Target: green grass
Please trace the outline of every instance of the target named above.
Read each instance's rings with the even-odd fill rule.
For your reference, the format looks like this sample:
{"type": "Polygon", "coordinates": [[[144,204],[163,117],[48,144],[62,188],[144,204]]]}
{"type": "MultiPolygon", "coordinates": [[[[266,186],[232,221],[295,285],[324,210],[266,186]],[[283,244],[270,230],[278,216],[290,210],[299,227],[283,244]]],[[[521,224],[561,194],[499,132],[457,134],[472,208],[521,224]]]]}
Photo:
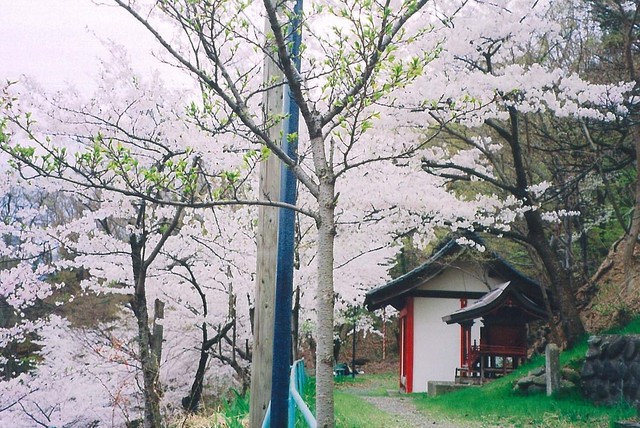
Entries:
{"type": "Polygon", "coordinates": [[[517,376],[508,376],[481,387],[461,390],[437,397],[429,397],[424,394],[416,394],[414,398],[417,407],[422,411],[458,417],[465,420],[485,421],[488,426],[515,427],[576,427],[610,427],[614,421],[633,417],[637,412],[626,404],[618,407],[598,407],[582,398],[578,391],[567,391],[553,397],[548,397],[544,394],[525,396],[512,392],[512,385],[517,376]]]}
{"type": "MultiPolygon", "coordinates": [[[[614,407],[596,406],[583,398],[577,389],[566,391],[550,398],[543,394],[526,396],[513,391],[513,383],[534,368],[544,365],[544,356],[537,356],[512,374],[480,387],[468,388],[437,397],[429,397],[425,394],[412,394],[417,409],[426,413],[452,420],[459,419],[462,427],[471,422],[489,427],[574,428],[603,428],[613,426],[614,421],[629,419],[637,417],[637,411],[624,403],[614,407]]],[[[365,400],[366,396],[387,396],[389,390],[397,390],[397,373],[389,373],[340,378],[336,378],[335,403],[336,428],[405,428],[390,415],[380,410],[365,400]]],[[[560,354],[561,365],[580,370],[588,348],[586,337],[572,349],[560,354]]],[[[226,408],[227,420],[232,423],[249,409],[241,402],[226,408]]],[[[623,328],[606,332],[612,334],[640,334],[640,317],[623,328]]],[[[315,379],[309,376],[303,396],[313,412],[315,379]]],[[[306,426],[298,416],[296,427],[306,426]]]]}
{"type": "Polygon", "coordinates": [[[244,397],[235,391],[234,391],[234,398],[223,402],[222,405],[221,410],[224,416],[226,428],[243,428],[243,420],[249,412],[249,397],[247,393],[244,397]]]}
{"type": "MultiPolygon", "coordinates": [[[[488,426],[514,427],[587,428],[611,427],[615,421],[629,419],[637,416],[637,411],[625,403],[613,407],[597,406],[583,398],[577,389],[563,392],[553,397],[548,397],[544,394],[526,396],[513,391],[514,382],[534,368],[544,365],[544,356],[538,356],[510,375],[480,387],[461,390],[437,397],[429,397],[424,394],[415,394],[414,398],[418,408],[426,412],[445,414],[449,417],[454,415],[466,420],[487,421],[488,426]]],[[[561,365],[580,370],[588,348],[586,336],[572,349],[560,354],[561,365]]],[[[613,334],[632,334],[640,332],[640,317],[621,329],[607,332],[613,334]]]]}
{"type": "Polygon", "coordinates": [[[607,332],[611,334],[640,334],[640,318],[636,318],[629,323],[623,327],[613,329],[607,332]]]}
{"type": "Polygon", "coordinates": [[[398,390],[398,380],[397,373],[392,373],[358,375],[354,379],[350,376],[335,379],[336,390],[340,391],[352,387],[357,387],[357,395],[364,396],[384,396],[388,395],[388,390],[398,390]]]}
{"type": "Polygon", "coordinates": [[[405,428],[405,426],[396,421],[394,417],[376,408],[374,405],[367,402],[361,397],[341,390],[337,390],[334,396],[335,400],[335,414],[336,428],[405,428]]]}
{"type": "Polygon", "coordinates": [[[336,428],[406,428],[390,415],[378,409],[372,404],[367,402],[363,397],[370,396],[386,396],[389,389],[397,389],[397,375],[390,373],[385,374],[359,375],[354,378],[350,376],[335,378],[336,387],[334,396],[335,404],[335,414],[336,428]]]}

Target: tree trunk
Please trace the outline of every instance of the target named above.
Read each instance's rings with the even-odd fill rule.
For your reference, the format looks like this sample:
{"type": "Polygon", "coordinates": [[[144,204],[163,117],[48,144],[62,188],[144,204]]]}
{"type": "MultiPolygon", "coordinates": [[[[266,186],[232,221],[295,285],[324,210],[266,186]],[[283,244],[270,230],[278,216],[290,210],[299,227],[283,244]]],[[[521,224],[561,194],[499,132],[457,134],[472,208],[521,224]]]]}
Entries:
{"type": "Polygon", "coordinates": [[[325,428],[330,428],[334,426],[333,371],[333,331],[334,309],[333,261],[335,229],[335,192],[333,176],[326,170],[319,173],[320,185],[318,201],[319,208],[318,229],[318,250],[317,257],[318,281],[316,298],[317,302],[317,318],[318,322],[317,331],[316,370],[316,408],[318,427],[325,428]]]}
{"type": "MultiPolygon", "coordinates": [[[[634,252],[640,232],[640,125],[632,125],[632,130],[631,134],[634,141],[636,156],[636,172],[635,195],[635,200],[633,214],[629,234],[625,246],[623,257],[623,264],[625,276],[625,292],[629,293],[636,289],[634,270],[634,252]]],[[[637,119],[637,115],[633,115],[633,119],[637,119]]]]}
{"type": "Polygon", "coordinates": [[[139,307],[145,306],[140,312],[141,314],[137,319],[138,323],[139,347],[144,389],[145,409],[144,428],[162,428],[162,419],[160,411],[160,401],[159,364],[151,350],[150,343],[150,334],[148,326],[148,314],[146,309],[146,298],[139,307]]]}
{"type": "Polygon", "coordinates": [[[164,319],[164,310],[165,304],[161,300],[156,298],[154,302],[154,309],[153,332],[151,338],[151,350],[159,364],[161,360],[162,351],[163,335],[163,328],[162,321],[160,321],[164,319]]]}
{"type": "MultiPolygon", "coordinates": [[[[635,200],[633,214],[628,238],[625,247],[623,257],[623,264],[625,275],[625,292],[629,293],[635,289],[634,262],[634,252],[640,232],[640,124],[637,123],[640,117],[635,110],[630,116],[631,122],[631,134],[635,150],[636,158],[636,173],[635,200]]],[[[635,82],[635,90],[637,91],[639,84],[635,68],[634,53],[634,49],[636,42],[634,35],[634,29],[637,24],[635,19],[632,21],[625,20],[622,26],[623,32],[625,65],[629,81],[635,82]]],[[[637,16],[638,8],[636,3],[636,11],[634,16],[637,16]]]]}
{"type": "MultiPolygon", "coordinates": [[[[207,323],[203,322],[201,326],[202,332],[202,342],[200,348],[200,352],[199,363],[189,395],[182,398],[182,404],[184,409],[192,412],[197,410],[199,406],[202,394],[207,363],[210,356],[210,351],[215,345],[219,346],[218,357],[222,358],[221,348],[223,339],[225,339],[228,332],[236,327],[235,318],[230,318],[226,325],[220,327],[218,333],[211,339],[208,338],[208,332],[207,323]]],[[[230,364],[233,368],[237,370],[238,365],[234,357],[225,362],[230,364]]],[[[235,349],[232,351],[235,353],[235,349]]]]}
{"type": "Polygon", "coordinates": [[[299,286],[295,288],[294,299],[294,304],[292,312],[292,350],[293,362],[300,358],[299,345],[299,319],[301,306],[300,303],[300,288],[299,286]]]}
{"type": "MultiPolygon", "coordinates": [[[[548,275],[550,286],[560,310],[560,317],[563,333],[565,337],[567,347],[571,348],[581,336],[585,333],[584,327],[577,308],[575,295],[567,272],[561,267],[557,257],[549,245],[544,234],[541,217],[537,211],[528,211],[525,215],[529,232],[528,236],[548,275]]],[[[549,323],[554,323],[552,318],[549,323]]],[[[552,330],[555,327],[551,325],[552,330]]]]}
{"type": "Polygon", "coordinates": [[[131,305],[137,321],[138,335],[139,355],[143,377],[143,393],[145,406],[144,417],[144,428],[162,428],[162,422],[160,410],[159,362],[152,348],[152,336],[149,326],[149,316],[146,297],[146,270],[144,266],[142,255],[145,244],[145,237],[133,234],[130,239],[132,263],[135,285],[135,290],[131,305]]]}
{"type": "Polygon", "coordinates": [[[203,389],[204,377],[206,371],[206,367],[209,356],[208,350],[210,346],[207,346],[208,339],[207,326],[204,321],[201,326],[202,330],[202,343],[200,351],[199,363],[189,395],[183,398],[182,401],[183,408],[188,411],[194,412],[198,409],[203,389]]]}
{"type": "MultiPolygon", "coordinates": [[[[584,334],[585,330],[577,309],[576,299],[571,284],[569,274],[561,266],[557,256],[547,241],[542,219],[528,190],[529,185],[524,156],[520,139],[519,120],[518,111],[513,107],[509,107],[510,127],[508,131],[496,125],[492,125],[508,142],[512,153],[516,182],[514,195],[520,199],[527,206],[533,208],[524,213],[528,231],[527,238],[540,258],[547,273],[553,293],[559,306],[561,323],[568,349],[572,347],[578,338],[584,334]]],[[[556,328],[551,323],[551,329],[556,328]]],[[[552,318],[549,322],[554,323],[552,318]]]]}

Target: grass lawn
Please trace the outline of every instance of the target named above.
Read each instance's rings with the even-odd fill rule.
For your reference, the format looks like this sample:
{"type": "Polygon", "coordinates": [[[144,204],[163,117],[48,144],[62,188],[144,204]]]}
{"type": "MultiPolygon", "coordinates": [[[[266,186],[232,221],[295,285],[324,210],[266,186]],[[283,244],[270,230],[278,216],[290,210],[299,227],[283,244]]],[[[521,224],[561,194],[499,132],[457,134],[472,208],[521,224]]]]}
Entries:
{"type": "MultiPolygon", "coordinates": [[[[534,368],[544,365],[544,356],[538,356],[514,373],[486,385],[457,391],[437,397],[430,397],[425,394],[413,394],[412,396],[418,409],[430,414],[437,414],[466,421],[480,422],[488,426],[513,427],[586,428],[612,427],[615,421],[630,419],[637,416],[639,412],[624,403],[613,407],[596,406],[585,400],[577,389],[563,392],[553,397],[548,397],[544,394],[525,396],[512,391],[514,382],[534,368]]],[[[397,373],[383,375],[367,375],[354,379],[348,378],[338,381],[336,392],[336,415],[340,417],[338,427],[365,427],[394,426],[392,421],[387,425],[376,425],[373,416],[370,422],[363,413],[374,413],[370,410],[365,410],[369,405],[358,396],[367,395],[386,395],[388,390],[397,389],[397,373]],[[347,388],[351,385],[358,388],[347,388]],[[358,420],[361,416],[366,419],[358,420]]],[[[588,347],[586,338],[570,351],[561,353],[561,365],[571,367],[579,371],[582,365],[588,347]]],[[[611,333],[636,334],[640,333],[640,318],[621,329],[611,333]]]]}
{"type": "MultiPolygon", "coordinates": [[[[615,407],[596,406],[582,398],[579,390],[565,391],[554,397],[548,397],[544,394],[526,396],[513,392],[513,383],[536,367],[544,366],[544,356],[538,356],[511,375],[480,387],[461,390],[437,397],[429,397],[425,394],[416,394],[414,398],[418,408],[431,412],[438,412],[450,415],[455,414],[467,419],[490,422],[494,425],[508,427],[590,428],[611,427],[615,421],[629,419],[637,416],[638,412],[630,406],[622,403],[615,407]]],[[[582,365],[588,347],[586,338],[571,350],[560,354],[561,365],[571,367],[579,371],[582,365]]],[[[627,334],[640,332],[640,318],[621,329],[613,332],[627,334]]]]}
{"type": "Polygon", "coordinates": [[[336,391],[343,391],[348,389],[357,390],[357,395],[366,396],[387,396],[389,390],[398,391],[398,378],[396,372],[390,372],[388,373],[359,375],[354,378],[348,376],[335,378],[336,391]]]}
{"type": "Polygon", "coordinates": [[[336,428],[406,428],[392,416],[378,409],[374,405],[367,402],[363,397],[370,396],[386,396],[389,389],[397,389],[397,373],[386,373],[384,374],[369,374],[356,376],[354,380],[349,376],[341,378],[336,378],[336,388],[334,396],[335,406],[336,428]]]}
{"type": "MultiPolygon", "coordinates": [[[[578,428],[603,428],[613,426],[614,421],[632,418],[638,413],[627,404],[616,407],[598,407],[583,399],[578,391],[569,391],[550,398],[543,394],[527,396],[520,395],[512,391],[513,381],[544,361],[537,358],[516,373],[483,386],[461,390],[437,397],[430,397],[425,394],[412,394],[416,407],[420,410],[433,415],[441,415],[443,419],[458,419],[462,422],[479,422],[486,426],[515,427],[578,428]]],[[[397,390],[397,373],[377,375],[364,375],[353,380],[348,378],[337,381],[335,396],[336,428],[367,428],[400,427],[393,417],[379,410],[364,400],[363,396],[386,396],[389,390],[397,390]]],[[[570,364],[574,362],[572,355],[583,352],[577,350],[563,356],[564,364],[570,364]]]]}
{"type": "Polygon", "coordinates": [[[344,391],[339,390],[334,394],[335,404],[335,412],[336,428],[407,428],[398,422],[390,415],[376,408],[374,405],[367,402],[361,397],[344,391]]]}
{"type": "MultiPolygon", "coordinates": [[[[548,397],[544,394],[526,396],[513,392],[513,383],[531,370],[544,364],[544,356],[538,356],[514,373],[485,385],[456,391],[437,397],[430,397],[425,394],[411,394],[418,409],[427,413],[461,421],[478,422],[486,426],[496,427],[583,428],[611,428],[615,421],[630,419],[638,416],[638,411],[625,404],[614,407],[597,406],[583,399],[578,390],[565,391],[553,397],[548,397]]],[[[369,374],[358,376],[354,379],[347,377],[336,379],[335,400],[336,428],[405,428],[391,415],[380,410],[365,400],[366,396],[387,396],[388,392],[397,390],[397,372],[384,374],[369,374]]],[[[586,338],[569,352],[560,353],[561,364],[580,370],[587,350],[586,338]]],[[[249,407],[240,402],[225,410],[228,426],[244,426],[239,422],[249,407]]],[[[313,406],[315,379],[310,376],[304,391],[305,401],[313,406]]],[[[611,333],[640,334],[640,318],[623,328],[611,333]]],[[[299,417],[296,427],[305,426],[299,417]]]]}
{"type": "MultiPolygon", "coordinates": [[[[473,421],[494,427],[598,428],[612,427],[614,421],[628,419],[636,415],[636,411],[629,406],[623,405],[616,407],[598,407],[583,399],[577,391],[570,391],[555,397],[547,397],[543,394],[528,396],[518,395],[512,391],[512,385],[515,379],[540,364],[541,359],[535,359],[516,373],[483,386],[461,390],[437,397],[429,397],[425,394],[411,394],[418,409],[433,415],[440,415],[446,420],[460,419],[461,423],[473,421]]],[[[390,415],[380,410],[365,400],[366,396],[387,396],[389,390],[397,390],[397,373],[363,375],[353,379],[349,377],[336,380],[335,399],[336,428],[407,428],[390,415]]],[[[224,411],[226,423],[222,425],[215,424],[211,426],[243,427],[248,407],[246,400],[238,398],[224,411]]],[[[313,412],[314,378],[310,377],[305,388],[305,401],[311,405],[313,412]]],[[[562,360],[571,364],[574,358],[569,354],[564,354],[562,360]]],[[[306,427],[301,417],[297,417],[296,427],[306,427]]],[[[582,351],[574,351],[577,355],[582,351]]]]}
{"type": "Polygon", "coordinates": [[[611,427],[614,421],[627,419],[636,415],[636,411],[629,406],[623,405],[616,407],[598,407],[583,399],[578,391],[570,391],[554,397],[548,397],[544,394],[525,396],[512,393],[512,383],[515,377],[509,376],[479,388],[471,388],[436,397],[429,397],[424,394],[417,394],[414,398],[417,408],[425,411],[450,415],[456,415],[467,420],[473,420],[485,422],[489,426],[514,427],[543,427],[554,428],[565,427],[570,428],[587,427],[611,427]]]}

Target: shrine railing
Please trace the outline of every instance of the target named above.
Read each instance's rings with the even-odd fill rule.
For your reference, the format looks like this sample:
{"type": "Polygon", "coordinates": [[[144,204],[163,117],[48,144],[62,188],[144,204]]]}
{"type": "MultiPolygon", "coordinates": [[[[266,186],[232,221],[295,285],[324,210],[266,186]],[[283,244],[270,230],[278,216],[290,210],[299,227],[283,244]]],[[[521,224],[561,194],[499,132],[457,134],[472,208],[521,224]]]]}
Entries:
{"type": "Polygon", "coordinates": [[[487,345],[476,345],[471,348],[471,354],[484,355],[507,356],[522,356],[526,357],[527,353],[526,347],[518,346],[487,345]]]}
{"type": "Polygon", "coordinates": [[[493,377],[506,374],[512,371],[517,367],[519,363],[525,360],[527,356],[527,351],[526,347],[514,346],[492,345],[481,344],[472,346],[462,367],[456,369],[456,379],[465,378],[478,378],[482,383],[486,377],[493,377]]]}

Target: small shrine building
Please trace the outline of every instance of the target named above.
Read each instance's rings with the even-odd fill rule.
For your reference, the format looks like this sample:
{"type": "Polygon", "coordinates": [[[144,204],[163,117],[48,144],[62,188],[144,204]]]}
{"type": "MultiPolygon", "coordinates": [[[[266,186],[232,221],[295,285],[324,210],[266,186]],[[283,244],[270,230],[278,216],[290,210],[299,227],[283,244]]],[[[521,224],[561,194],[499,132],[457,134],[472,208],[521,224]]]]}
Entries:
{"type": "Polygon", "coordinates": [[[527,327],[530,322],[547,317],[543,308],[521,292],[512,282],[506,282],[487,293],[477,301],[441,318],[447,324],[459,324],[461,328],[461,339],[460,366],[456,370],[455,381],[459,383],[482,383],[486,380],[505,374],[515,369],[526,360],[528,348],[527,338],[528,334],[527,327]],[[479,343],[472,338],[472,329],[477,319],[481,322],[479,343]]]}
{"type": "Polygon", "coordinates": [[[406,392],[426,392],[428,381],[440,381],[481,382],[513,369],[526,357],[528,325],[532,320],[546,318],[541,289],[537,282],[521,273],[496,254],[488,251],[482,252],[451,239],[438,248],[426,263],[387,283],[368,292],[365,298],[365,305],[370,312],[390,305],[399,311],[400,357],[399,366],[399,387],[406,392]]]}

